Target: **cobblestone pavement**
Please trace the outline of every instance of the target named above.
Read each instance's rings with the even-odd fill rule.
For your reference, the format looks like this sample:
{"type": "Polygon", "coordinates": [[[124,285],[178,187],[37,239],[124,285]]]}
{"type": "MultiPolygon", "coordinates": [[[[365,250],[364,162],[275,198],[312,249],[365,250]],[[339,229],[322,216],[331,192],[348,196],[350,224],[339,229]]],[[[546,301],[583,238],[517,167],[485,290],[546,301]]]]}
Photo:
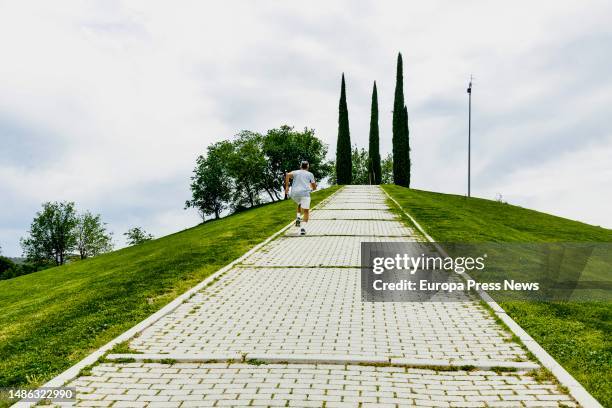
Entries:
{"type": "Polygon", "coordinates": [[[466,296],[453,302],[362,302],[360,290],[360,242],[401,242],[422,240],[413,230],[398,221],[386,202],[384,193],[378,187],[350,186],[341,190],[313,211],[306,238],[295,236],[295,229],[291,228],[221,276],[216,283],[203,289],[132,339],[129,344],[139,362],[109,361],[93,367],[92,372],[73,381],[78,390],[78,406],[229,406],[378,407],[429,406],[451,407],[494,406],[576,406],[572,399],[549,381],[538,381],[529,374],[527,366],[538,367],[478,301],[466,296]],[[467,366],[495,367],[495,372],[476,368],[465,372],[467,366]]]}
{"type": "MultiPolygon", "coordinates": [[[[436,359],[451,359],[513,361],[526,359],[526,355],[517,344],[509,342],[510,338],[478,303],[469,300],[450,302],[362,302],[360,295],[360,270],[351,268],[249,268],[232,270],[210,290],[202,291],[152,326],[131,342],[132,348],[145,353],[207,353],[217,354],[229,351],[234,353],[295,354],[327,354],[436,359]]],[[[297,242],[300,238],[290,239],[297,242]]]]}
{"type": "Polygon", "coordinates": [[[141,407],[150,406],[166,407],[245,406],[304,407],[333,407],[387,407],[410,406],[453,407],[514,407],[518,406],[537,407],[557,406],[561,403],[574,406],[569,397],[559,394],[555,385],[538,383],[532,377],[522,374],[485,371],[440,371],[394,367],[381,367],[350,365],[343,366],[318,364],[273,364],[256,366],[248,364],[213,364],[179,363],[172,365],[148,363],[125,363],[120,365],[104,364],[95,367],[91,375],[79,379],[74,383],[81,391],[81,406],[141,407]]]}

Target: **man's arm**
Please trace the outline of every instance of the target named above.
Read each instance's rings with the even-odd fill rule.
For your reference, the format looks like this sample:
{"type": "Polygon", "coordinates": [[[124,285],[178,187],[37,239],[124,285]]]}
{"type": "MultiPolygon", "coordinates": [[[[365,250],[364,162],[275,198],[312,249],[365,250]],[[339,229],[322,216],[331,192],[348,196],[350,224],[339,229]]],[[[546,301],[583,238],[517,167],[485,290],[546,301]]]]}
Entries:
{"type": "Polygon", "coordinates": [[[310,186],[312,191],[315,191],[317,187],[316,181],[314,177],[311,172],[310,177],[311,175],[310,186]]]}
{"type": "Polygon", "coordinates": [[[288,195],[289,189],[289,180],[293,177],[292,172],[287,172],[285,178],[285,199],[288,195]]]}

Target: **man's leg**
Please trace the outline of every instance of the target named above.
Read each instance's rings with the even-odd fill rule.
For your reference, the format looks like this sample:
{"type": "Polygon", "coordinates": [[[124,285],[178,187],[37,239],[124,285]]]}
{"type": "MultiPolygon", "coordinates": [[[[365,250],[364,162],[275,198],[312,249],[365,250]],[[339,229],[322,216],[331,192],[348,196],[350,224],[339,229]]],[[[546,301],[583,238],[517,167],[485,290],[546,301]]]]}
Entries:
{"type": "Polygon", "coordinates": [[[309,217],[310,197],[308,196],[302,198],[300,204],[301,204],[301,208],[303,215],[303,221],[302,219],[300,234],[305,236],[306,232],[306,227],[309,217]]]}
{"type": "Polygon", "coordinates": [[[301,216],[302,210],[301,206],[298,202],[297,211],[295,225],[296,227],[300,227],[302,218],[302,214],[301,216]]]}
{"type": "Polygon", "coordinates": [[[302,210],[300,198],[295,196],[294,194],[290,194],[289,196],[297,205],[296,214],[295,225],[296,227],[300,227],[301,221],[301,212],[302,210]]]}

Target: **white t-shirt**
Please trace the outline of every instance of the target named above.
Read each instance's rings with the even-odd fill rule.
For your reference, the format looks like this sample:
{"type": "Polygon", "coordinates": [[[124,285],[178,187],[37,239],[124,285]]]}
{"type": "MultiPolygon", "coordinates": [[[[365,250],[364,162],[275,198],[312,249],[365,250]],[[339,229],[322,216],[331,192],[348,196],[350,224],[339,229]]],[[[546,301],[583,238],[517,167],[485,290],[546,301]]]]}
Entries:
{"type": "Polygon", "coordinates": [[[301,195],[306,195],[310,194],[311,190],[310,184],[316,182],[313,175],[310,171],[300,169],[295,171],[291,172],[293,180],[291,191],[292,196],[301,195]]]}

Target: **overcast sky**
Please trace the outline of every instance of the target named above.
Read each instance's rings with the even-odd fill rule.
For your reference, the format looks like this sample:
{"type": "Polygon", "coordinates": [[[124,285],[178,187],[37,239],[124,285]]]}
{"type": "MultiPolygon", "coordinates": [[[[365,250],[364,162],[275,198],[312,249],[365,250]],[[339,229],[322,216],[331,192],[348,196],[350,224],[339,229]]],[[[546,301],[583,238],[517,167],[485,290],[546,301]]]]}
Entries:
{"type": "Polygon", "coordinates": [[[196,158],[209,143],[228,138],[243,129],[262,131],[284,124],[313,127],[334,154],[341,72],[346,74],[351,142],[367,148],[371,86],[376,79],[379,93],[381,147],[383,154],[391,150],[391,114],[397,51],[404,55],[405,96],[410,118],[413,188],[461,194],[466,192],[467,95],[465,91],[470,74],[474,74],[473,113],[473,195],[492,199],[500,193],[506,202],[612,228],[612,1],[401,1],[243,2],[65,1],[59,2],[0,1],[0,244],[5,255],[20,256],[19,238],[25,234],[42,201],[74,200],[79,208],[101,213],[121,246],[125,229],[139,225],[159,237],[193,225],[200,221],[195,211],[182,209],[189,196],[189,179],[196,158]]]}

